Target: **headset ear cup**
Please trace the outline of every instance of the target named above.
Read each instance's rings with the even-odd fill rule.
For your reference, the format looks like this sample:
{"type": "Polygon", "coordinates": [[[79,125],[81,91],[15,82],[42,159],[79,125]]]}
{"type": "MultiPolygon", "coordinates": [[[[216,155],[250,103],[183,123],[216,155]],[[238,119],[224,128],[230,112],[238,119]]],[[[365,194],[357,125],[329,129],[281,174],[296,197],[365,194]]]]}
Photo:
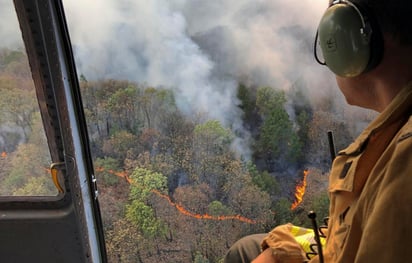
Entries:
{"type": "Polygon", "coordinates": [[[346,1],[338,1],[327,9],[320,22],[318,30],[320,45],[326,65],[337,75],[344,77],[353,77],[370,70],[376,66],[381,61],[383,47],[380,31],[376,24],[369,22],[369,15],[365,16],[361,13],[361,9],[350,2],[346,1]]]}

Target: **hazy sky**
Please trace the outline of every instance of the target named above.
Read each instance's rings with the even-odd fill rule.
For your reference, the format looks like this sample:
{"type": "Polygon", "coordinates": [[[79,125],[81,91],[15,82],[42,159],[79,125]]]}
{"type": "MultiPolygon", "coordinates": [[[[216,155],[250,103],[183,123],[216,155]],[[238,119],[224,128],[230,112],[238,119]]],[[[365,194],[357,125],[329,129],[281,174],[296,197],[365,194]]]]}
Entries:
{"type": "Polygon", "coordinates": [[[0,17],[2,21],[0,24],[0,47],[4,47],[11,48],[22,45],[22,41],[16,14],[14,10],[13,1],[11,0],[0,0],[0,17]]]}

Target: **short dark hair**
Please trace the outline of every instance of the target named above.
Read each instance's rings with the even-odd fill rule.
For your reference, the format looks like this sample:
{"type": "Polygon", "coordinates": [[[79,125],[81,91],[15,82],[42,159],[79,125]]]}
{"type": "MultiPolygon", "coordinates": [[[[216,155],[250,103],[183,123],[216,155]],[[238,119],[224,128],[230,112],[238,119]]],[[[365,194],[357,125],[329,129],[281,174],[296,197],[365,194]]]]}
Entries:
{"type": "Polygon", "coordinates": [[[365,7],[374,14],[383,33],[391,35],[403,45],[408,45],[412,46],[412,24],[410,20],[412,13],[412,1],[408,0],[353,0],[352,3],[357,3],[365,7]]]}

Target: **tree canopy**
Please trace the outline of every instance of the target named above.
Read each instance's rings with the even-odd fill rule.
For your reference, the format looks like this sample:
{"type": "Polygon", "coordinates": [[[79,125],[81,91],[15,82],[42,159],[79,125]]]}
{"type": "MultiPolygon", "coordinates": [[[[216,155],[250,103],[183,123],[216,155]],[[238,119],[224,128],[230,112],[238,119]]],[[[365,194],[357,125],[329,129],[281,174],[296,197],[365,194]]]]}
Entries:
{"type": "MultiPolygon", "coordinates": [[[[250,137],[247,142],[252,154],[250,159],[241,159],[233,146],[239,131],[226,126],[220,120],[204,118],[200,112],[195,112],[190,116],[180,111],[176,104],[174,92],[170,89],[124,80],[105,80],[91,81],[81,74],[80,83],[96,174],[98,180],[109,258],[114,262],[219,262],[230,244],[246,234],[267,231],[276,225],[288,222],[308,224],[304,210],[315,209],[322,215],[327,213],[328,199],[324,193],[330,160],[326,134],[327,129],[336,131],[337,145],[342,147],[352,139],[351,128],[356,125],[343,113],[332,97],[318,98],[319,104],[315,104],[306,94],[302,83],[296,82],[288,90],[267,86],[250,86],[240,83],[238,89],[239,109],[242,113],[242,128],[250,137]],[[291,211],[296,186],[302,179],[303,169],[309,169],[308,189],[299,208],[291,211]]],[[[0,148],[3,153],[0,159],[0,190],[2,195],[29,195],[56,194],[56,190],[49,177],[50,158],[34,91],[29,88],[30,76],[24,52],[0,49],[0,105],[3,110],[0,114],[0,148]]]]}

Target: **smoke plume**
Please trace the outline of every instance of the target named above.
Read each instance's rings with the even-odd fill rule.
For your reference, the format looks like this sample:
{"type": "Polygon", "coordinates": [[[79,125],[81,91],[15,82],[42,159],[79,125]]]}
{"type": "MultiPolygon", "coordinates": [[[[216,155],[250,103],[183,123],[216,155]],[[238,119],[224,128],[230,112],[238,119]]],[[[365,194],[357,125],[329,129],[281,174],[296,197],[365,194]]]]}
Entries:
{"type": "Polygon", "coordinates": [[[220,121],[226,126],[242,134],[237,146],[246,149],[248,135],[242,132],[236,89],[239,82],[252,85],[266,85],[278,88],[287,88],[299,78],[310,85],[321,86],[312,75],[324,74],[315,63],[312,54],[312,44],[318,21],[322,13],[327,6],[327,1],[302,0],[298,3],[287,0],[221,0],[215,1],[193,0],[100,0],[78,1],[73,0],[64,2],[79,71],[89,79],[111,78],[132,80],[150,85],[170,88],[175,91],[179,108],[190,116],[195,112],[208,113],[209,117],[220,121]]]}
{"type": "MultiPolygon", "coordinates": [[[[177,102],[180,109],[188,115],[201,112],[242,134],[237,142],[240,148],[249,135],[242,133],[241,113],[237,106],[236,90],[239,82],[249,85],[263,85],[286,89],[298,80],[306,85],[314,93],[322,87],[326,70],[315,64],[312,53],[313,39],[320,16],[327,6],[327,1],[302,0],[298,2],[286,0],[217,0],[213,1],[197,0],[72,0],[64,2],[65,9],[79,74],[84,74],[88,80],[109,79],[125,79],[154,86],[160,86],[173,89],[177,96],[177,102]]],[[[0,0],[0,7],[4,6],[5,0],[0,0]]],[[[1,27],[2,32],[8,34],[6,28],[1,27]]]]}

